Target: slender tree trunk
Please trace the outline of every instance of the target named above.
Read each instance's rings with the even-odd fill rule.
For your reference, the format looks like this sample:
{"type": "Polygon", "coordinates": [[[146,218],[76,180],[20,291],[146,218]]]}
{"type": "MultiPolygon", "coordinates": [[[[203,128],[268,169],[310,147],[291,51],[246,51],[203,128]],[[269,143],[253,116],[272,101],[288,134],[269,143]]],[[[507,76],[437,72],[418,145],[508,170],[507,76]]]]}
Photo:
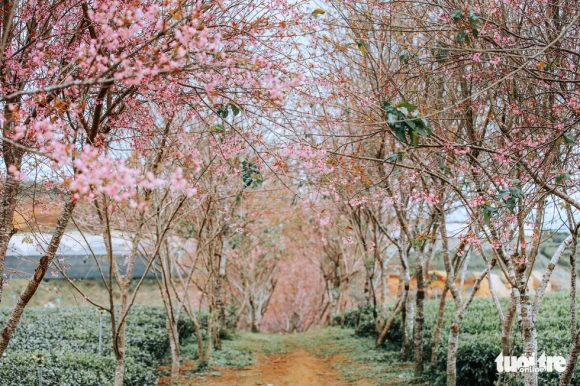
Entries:
{"type": "MultiPolygon", "coordinates": [[[[5,259],[10,240],[15,232],[13,226],[13,222],[16,205],[16,198],[18,191],[19,183],[12,174],[6,172],[6,178],[3,189],[0,207],[0,259],[0,304],[2,300],[4,281],[5,259]]],[[[9,164],[5,167],[8,168],[9,164]]]]}
{"type": "MultiPolygon", "coordinates": [[[[125,372],[125,357],[126,323],[127,319],[126,315],[129,311],[129,290],[134,263],[137,257],[138,251],[138,246],[140,242],[140,231],[141,227],[139,227],[138,233],[133,241],[133,247],[127,268],[124,277],[119,285],[121,289],[119,320],[118,332],[115,338],[116,343],[115,347],[116,359],[115,386],[122,386],[125,372]]],[[[111,258],[110,264],[116,264],[111,258]]],[[[171,313],[171,305],[169,302],[169,309],[171,313]]],[[[114,318],[113,319],[113,323],[115,323],[114,318]]]]}
{"type": "Polygon", "coordinates": [[[382,345],[385,342],[387,334],[391,327],[397,314],[402,311],[403,307],[404,307],[404,303],[402,298],[399,298],[399,299],[395,307],[392,311],[389,317],[386,322],[384,327],[379,335],[377,339],[377,347],[382,345]]]}
{"type": "Polygon", "coordinates": [[[416,259],[416,283],[417,287],[416,302],[416,313],[413,333],[414,353],[414,362],[415,360],[414,371],[416,377],[423,369],[423,335],[424,313],[425,287],[423,267],[423,260],[417,256],[416,259]]]}
{"type": "Polygon", "coordinates": [[[502,325],[502,333],[501,337],[502,353],[503,356],[510,356],[510,336],[513,322],[516,312],[516,299],[512,293],[510,300],[505,320],[502,325]]]}
{"type": "Polygon", "coordinates": [[[520,326],[522,334],[523,346],[523,354],[529,358],[533,358],[533,363],[531,363],[529,369],[531,371],[524,372],[524,382],[526,386],[538,386],[538,373],[534,371],[536,365],[537,353],[537,333],[535,323],[533,319],[531,303],[528,294],[526,294],[521,296],[521,322],[520,326]]]}
{"type": "Polygon", "coordinates": [[[171,357],[172,361],[171,372],[171,386],[177,386],[179,383],[180,361],[180,356],[179,335],[177,327],[177,323],[172,323],[168,317],[167,322],[167,329],[169,338],[171,357]]]}
{"type": "Polygon", "coordinates": [[[70,198],[65,204],[56,225],[56,227],[44,256],[42,256],[33,276],[29,281],[25,289],[21,292],[20,297],[7,320],[0,336],[0,357],[2,356],[18,324],[24,310],[30,300],[37,290],[54,258],[63,236],[67,225],[72,215],[75,204],[70,198]]]}
{"type": "MultiPolygon", "coordinates": [[[[184,308],[190,319],[193,325],[194,329],[194,335],[197,343],[198,349],[198,361],[197,368],[200,369],[206,368],[209,363],[210,355],[211,343],[211,339],[209,339],[210,343],[208,344],[208,348],[204,345],[203,332],[203,326],[199,322],[194,312],[184,303],[184,308]]],[[[209,330],[209,323],[208,328],[209,330]]]]}
{"type": "Polygon", "coordinates": [[[253,296],[251,295],[249,299],[250,309],[251,327],[251,331],[255,333],[259,332],[259,328],[257,325],[257,320],[256,322],[257,315],[257,311],[253,296]]]}
{"type": "MultiPolygon", "coordinates": [[[[19,180],[15,178],[13,174],[7,172],[4,183],[0,205],[0,304],[2,300],[3,290],[5,282],[4,276],[5,264],[5,259],[10,241],[15,232],[13,225],[14,215],[17,202],[17,196],[20,184],[19,180]]],[[[6,141],[2,141],[2,155],[6,170],[13,165],[20,172],[22,164],[23,150],[6,141]]],[[[6,102],[3,113],[5,121],[2,127],[3,136],[9,139],[14,133],[14,126],[19,123],[17,116],[10,110],[8,102],[20,102],[20,99],[6,102]]],[[[11,32],[6,31],[11,35],[11,32]]]]}
{"type": "MultiPolygon", "coordinates": [[[[565,370],[562,374],[560,380],[560,386],[569,386],[571,383],[572,375],[579,357],[580,349],[580,335],[577,331],[577,318],[576,295],[576,261],[577,239],[577,228],[573,233],[572,248],[570,256],[571,273],[570,302],[571,313],[570,320],[570,329],[572,340],[572,346],[567,359],[567,364],[565,370]]],[[[569,212],[570,222],[571,226],[574,226],[571,213],[569,212]]]]}
{"type": "Polygon", "coordinates": [[[569,354],[567,358],[567,362],[566,367],[564,371],[561,376],[559,386],[571,386],[572,376],[576,365],[579,358],[580,350],[580,333],[577,333],[573,340],[571,349],[569,354]]]}
{"type": "Polygon", "coordinates": [[[455,320],[450,330],[448,341],[448,345],[447,368],[446,367],[447,375],[447,386],[456,386],[457,376],[457,371],[456,366],[458,345],[458,341],[460,329],[460,321],[455,320]]]}
{"type": "Polygon", "coordinates": [[[465,300],[457,310],[455,314],[454,321],[451,327],[448,339],[447,373],[447,386],[456,386],[457,378],[457,368],[456,364],[457,360],[458,343],[460,330],[462,326],[468,308],[474,298],[475,295],[479,289],[482,281],[487,275],[487,268],[479,276],[475,283],[472,291],[468,299],[465,300]]]}
{"type": "Polygon", "coordinates": [[[402,346],[400,352],[399,359],[402,361],[406,361],[409,354],[411,341],[409,335],[407,331],[409,321],[408,312],[410,285],[410,275],[408,271],[408,266],[405,269],[405,278],[403,296],[403,303],[401,324],[402,340],[402,346]]]}
{"type": "Polygon", "coordinates": [[[415,315],[415,292],[411,293],[406,303],[406,313],[405,334],[405,338],[403,341],[403,345],[401,349],[400,358],[403,361],[408,361],[411,353],[413,341],[413,334],[415,315]]]}
{"type": "Polygon", "coordinates": [[[119,328],[116,337],[115,336],[117,343],[115,353],[115,360],[116,358],[115,367],[115,371],[114,386],[123,386],[125,370],[126,359],[125,354],[125,340],[126,326],[124,322],[119,328]]]}
{"type": "Polygon", "coordinates": [[[433,344],[431,356],[431,363],[435,363],[437,356],[437,352],[439,344],[442,328],[444,318],[446,298],[448,290],[447,284],[445,285],[440,299],[437,322],[436,327],[434,333],[433,344]]]}
{"type": "Polygon", "coordinates": [[[218,270],[215,282],[215,293],[214,291],[216,310],[218,315],[216,323],[216,330],[214,338],[214,348],[217,350],[221,350],[221,345],[220,330],[226,327],[225,304],[223,284],[226,274],[226,256],[223,252],[223,232],[217,239],[214,253],[218,266],[218,270]]]}

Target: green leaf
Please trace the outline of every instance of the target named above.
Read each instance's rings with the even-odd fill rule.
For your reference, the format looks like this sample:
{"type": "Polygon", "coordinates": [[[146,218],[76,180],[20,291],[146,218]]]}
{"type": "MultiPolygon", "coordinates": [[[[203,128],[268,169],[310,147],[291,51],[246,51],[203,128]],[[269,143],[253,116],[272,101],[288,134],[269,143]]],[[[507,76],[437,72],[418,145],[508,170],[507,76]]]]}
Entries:
{"type": "Polygon", "coordinates": [[[498,212],[497,208],[487,204],[483,206],[483,208],[484,220],[485,224],[489,226],[490,220],[492,215],[497,214],[498,212]]]}
{"type": "Polygon", "coordinates": [[[424,127],[426,131],[429,136],[432,135],[432,127],[428,120],[424,118],[421,118],[421,122],[423,123],[423,127],[424,127]]]}
{"type": "Polygon", "coordinates": [[[404,150],[401,150],[396,153],[392,155],[388,158],[389,162],[393,162],[399,161],[399,162],[403,160],[403,158],[406,153],[404,150]]]}
{"type": "Polygon", "coordinates": [[[388,124],[393,124],[398,121],[398,116],[395,114],[391,113],[387,113],[387,121],[390,123],[388,124]]]}
{"type": "Polygon", "coordinates": [[[489,212],[485,211],[484,212],[484,223],[488,226],[490,225],[490,221],[491,215],[489,212]]]}
{"type": "Polygon", "coordinates": [[[475,28],[472,29],[472,34],[474,38],[478,38],[479,34],[478,30],[475,28]]]}
{"type": "Polygon", "coordinates": [[[461,43],[465,42],[469,44],[470,41],[464,26],[460,27],[460,28],[456,37],[456,41],[457,43],[461,43]]]}
{"type": "Polygon", "coordinates": [[[356,41],[358,47],[362,54],[364,55],[368,49],[370,47],[368,43],[362,40],[357,40],[359,41],[356,41]]]}
{"type": "Polygon", "coordinates": [[[411,141],[411,145],[415,147],[418,146],[419,140],[419,136],[417,132],[413,130],[409,130],[410,132],[411,141]]]}
{"type": "Polygon", "coordinates": [[[406,129],[399,124],[401,123],[399,123],[395,125],[394,130],[396,137],[402,142],[406,144],[408,143],[407,140],[405,130],[406,129]]]}
{"type": "Polygon", "coordinates": [[[433,56],[435,56],[436,61],[440,63],[445,61],[448,57],[448,55],[449,49],[445,46],[438,44],[438,45],[434,47],[431,51],[433,56]]]}
{"type": "Polygon", "coordinates": [[[454,23],[456,24],[460,21],[462,17],[462,13],[461,9],[457,8],[451,13],[451,17],[454,23]]]}
{"type": "Polygon", "coordinates": [[[511,196],[516,198],[525,199],[525,197],[524,195],[518,187],[512,187],[508,189],[511,196]]]}
{"type": "Polygon", "coordinates": [[[414,53],[406,50],[402,50],[399,56],[399,60],[402,64],[407,65],[411,59],[417,61],[419,61],[419,57],[414,53]]]}
{"type": "Polygon", "coordinates": [[[509,210],[513,212],[513,211],[516,206],[516,199],[512,196],[513,197],[509,197],[506,201],[506,205],[509,209],[509,210]]]}
{"type": "Polygon", "coordinates": [[[318,15],[326,14],[325,13],[324,9],[318,8],[316,9],[311,13],[312,15],[313,16],[318,17],[318,15]]]}
{"type": "Polygon", "coordinates": [[[566,172],[564,172],[555,178],[555,182],[558,184],[562,183],[565,180],[570,178],[570,174],[566,172]]]}
{"type": "MultiPolygon", "coordinates": [[[[425,137],[429,136],[429,135],[420,125],[416,125],[414,131],[418,134],[425,137]]],[[[422,122],[420,121],[414,121],[417,122],[422,122]]]]}
{"type": "Polygon", "coordinates": [[[223,125],[221,124],[216,124],[210,129],[214,132],[219,133],[224,133],[225,131],[225,129],[223,125]]]}
{"type": "Polygon", "coordinates": [[[470,9],[469,12],[468,20],[472,28],[477,28],[479,19],[478,15],[475,13],[473,9],[470,9]]]}
{"type": "Polygon", "coordinates": [[[513,197],[509,197],[506,201],[506,206],[507,206],[509,210],[513,212],[517,204],[517,202],[516,198],[512,196],[513,197]]]}
{"type": "Polygon", "coordinates": [[[234,116],[235,116],[239,115],[240,111],[240,108],[234,104],[232,103],[230,103],[229,106],[231,109],[234,116]]]}
{"type": "Polygon", "coordinates": [[[255,188],[262,185],[263,181],[263,177],[259,169],[258,165],[254,164],[250,162],[243,161],[242,164],[243,171],[242,178],[245,187],[251,187],[255,188]]]}
{"type": "Polygon", "coordinates": [[[402,107],[406,108],[410,113],[418,108],[417,106],[412,104],[408,102],[401,102],[397,104],[396,107],[402,107]]]}
{"type": "Polygon", "coordinates": [[[563,137],[565,145],[570,146],[577,142],[575,140],[574,138],[574,134],[570,132],[568,132],[563,134],[563,137]]]}
{"type": "Polygon", "coordinates": [[[408,54],[406,50],[403,50],[399,56],[399,60],[401,63],[408,64],[409,59],[408,54]]]}
{"type": "Polygon", "coordinates": [[[227,118],[228,114],[228,112],[227,105],[220,105],[217,110],[217,114],[222,118],[227,118]]]}

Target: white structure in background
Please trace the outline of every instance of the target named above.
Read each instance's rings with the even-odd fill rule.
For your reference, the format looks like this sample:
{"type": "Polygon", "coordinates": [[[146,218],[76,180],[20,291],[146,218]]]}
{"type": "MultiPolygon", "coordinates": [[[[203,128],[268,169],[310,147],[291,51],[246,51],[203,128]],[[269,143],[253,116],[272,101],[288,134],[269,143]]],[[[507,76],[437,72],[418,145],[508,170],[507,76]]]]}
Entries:
{"type": "MultiPolygon", "coordinates": [[[[82,234],[78,232],[69,232],[64,235],[54,261],[44,279],[63,279],[63,275],[58,272],[57,266],[64,270],[70,278],[101,278],[97,262],[98,261],[104,276],[108,278],[109,264],[103,237],[99,235],[82,234]]],[[[10,277],[18,276],[27,277],[32,275],[51,238],[51,234],[41,233],[20,233],[13,236],[10,242],[5,261],[6,265],[5,273],[10,277]]],[[[126,265],[126,259],[131,250],[131,242],[120,235],[116,235],[112,240],[114,258],[122,274],[126,265]]],[[[148,261],[141,254],[136,260],[133,272],[133,277],[141,277],[145,271],[148,261]]],[[[148,276],[153,276],[152,272],[148,272],[148,276]]]]}

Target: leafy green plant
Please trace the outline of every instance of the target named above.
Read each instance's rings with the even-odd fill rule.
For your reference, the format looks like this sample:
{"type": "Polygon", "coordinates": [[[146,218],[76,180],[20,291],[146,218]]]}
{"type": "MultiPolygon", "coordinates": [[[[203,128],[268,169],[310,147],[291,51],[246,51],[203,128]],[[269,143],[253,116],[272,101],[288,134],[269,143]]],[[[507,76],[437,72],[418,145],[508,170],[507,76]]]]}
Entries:
{"type": "MultiPolygon", "coordinates": [[[[99,316],[92,307],[47,309],[43,308],[27,308],[0,364],[0,384],[15,386],[37,384],[37,366],[34,356],[40,354],[44,357],[43,377],[46,385],[109,385],[113,383],[115,364],[110,331],[110,319],[106,316],[103,321],[103,356],[97,356],[99,316]]],[[[165,313],[162,307],[136,307],[132,309],[127,321],[126,352],[127,358],[125,380],[126,385],[155,385],[157,381],[157,368],[161,360],[167,355],[169,344],[165,327],[165,313]]],[[[0,320],[6,320],[9,310],[3,310],[0,314],[0,320]]]]}
{"type": "Polygon", "coordinates": [[[385,117],[389,126],[397,138],[402,142],[414,146],[418,146],[419,142],[419,136],[427,137],[432,135],[432,128],[429,122],[418,113],[417,106],[407,102],[402,102],[394,106],[387,102],[383,102],[382,106],[385,111],[385,117]]]}

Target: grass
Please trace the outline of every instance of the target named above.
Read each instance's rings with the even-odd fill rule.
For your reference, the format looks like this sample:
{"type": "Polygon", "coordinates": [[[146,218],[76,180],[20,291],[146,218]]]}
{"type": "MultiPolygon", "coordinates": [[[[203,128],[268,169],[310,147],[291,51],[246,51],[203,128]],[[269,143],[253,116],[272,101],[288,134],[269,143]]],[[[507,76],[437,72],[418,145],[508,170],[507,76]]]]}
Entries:
{"type": "MultiPolygon", "coordinates": [[[[83,296],[72,287],[69,283],[64,280],[49,280],[42,283],[28,305],[34,307],[42,307],[51,303],[57,306],[59,296],[61,307],[74,306],[89,306],[90,304],[83,300],[83,296]]],[[[102,281],[94,279],[87,279],[85,280],[76,280],[75,283],[91,300],[103,305],[108,306],[108,293],[102,281]]],[[[137,295],[135,305],[158,306],[163,305],[161,296],[155,279],[145,279],[137,295]]],[[[3,300],[0,304],[0,308],[13,307],[13,293],[16,299],[28,283],[28,279],[20,278],[9,279],[8,286],[4,287],[3,300]]],[[[119,301],[120,297],[118,289],[115,294],[115,299],[119,301]]],[[[138,280],[136,280],[131,284],[134,286],[138,280]]]]}

